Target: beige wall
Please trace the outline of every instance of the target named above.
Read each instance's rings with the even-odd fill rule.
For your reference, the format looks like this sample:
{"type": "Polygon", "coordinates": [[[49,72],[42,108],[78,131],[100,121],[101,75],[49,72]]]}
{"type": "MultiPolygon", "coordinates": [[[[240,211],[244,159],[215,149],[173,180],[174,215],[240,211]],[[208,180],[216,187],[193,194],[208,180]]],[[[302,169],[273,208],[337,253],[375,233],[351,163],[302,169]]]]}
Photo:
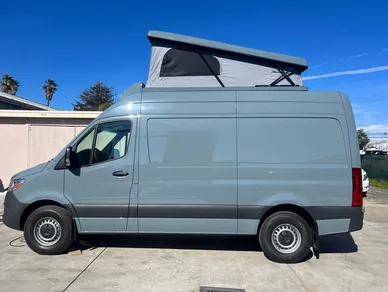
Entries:
{"type": "Polygon", "coordinates": [[[60,116],[57,118],[23,118],[19,117],[15,118],[10,117],[4,118],[0,118],[0,178],[2,179],[4,186],[7,186],[12,175],[20,171],[46,161],[52,158],[74,137],[88,124],[94,119],[88,118],[83,119],[77,118],[68,118],[60,116]]]}

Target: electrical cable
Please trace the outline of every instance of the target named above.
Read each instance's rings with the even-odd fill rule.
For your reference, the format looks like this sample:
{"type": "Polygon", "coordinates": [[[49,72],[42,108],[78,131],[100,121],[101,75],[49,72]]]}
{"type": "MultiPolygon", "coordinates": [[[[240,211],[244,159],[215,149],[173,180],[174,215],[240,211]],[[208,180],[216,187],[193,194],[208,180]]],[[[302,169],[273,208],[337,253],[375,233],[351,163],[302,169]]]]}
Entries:
{"type": "Polygon", "coordinates": [[[66,286],[64,290],[61,291],[64,292],[68,290],[68,289],[80,276],[93,264],[95,260],[97,260],[100,255],[108,248],[106,246],[89,264],[78,274],[76,278],[75,278],[66,286]]]}
{"type": "Polygon", "coordinates": [[[14,245],[14,242],[18,240],[22,239],[21,242],[25,243],[24,236],[21,236],[17,238],[10,241],[9,244],[11,247],[24,247],[25,245],[26,244],[20,245],[14,245]]]}

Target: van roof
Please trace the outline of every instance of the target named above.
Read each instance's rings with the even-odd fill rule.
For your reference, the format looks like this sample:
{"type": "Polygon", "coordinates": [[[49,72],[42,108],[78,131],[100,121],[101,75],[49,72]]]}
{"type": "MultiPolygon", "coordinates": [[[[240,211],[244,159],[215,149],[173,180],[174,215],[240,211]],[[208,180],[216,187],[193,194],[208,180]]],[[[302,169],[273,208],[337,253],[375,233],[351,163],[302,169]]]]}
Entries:
{"type": "Polygon", "coordinates": [[[167,32],[157,31],[148,31],[148,38],[152,46],[155,45],[169,47],[178,47],[189,50],[207,52],[212,55],[215,52],[227,54],[230,58],[239,59],[248,57],[259,62],[264,60],[273,63],[280,63],[284,65],[291,65],[300,73],[308,68],[308,64],[306,60],[302,58],[253,49],[204,39],[167,32]]]}

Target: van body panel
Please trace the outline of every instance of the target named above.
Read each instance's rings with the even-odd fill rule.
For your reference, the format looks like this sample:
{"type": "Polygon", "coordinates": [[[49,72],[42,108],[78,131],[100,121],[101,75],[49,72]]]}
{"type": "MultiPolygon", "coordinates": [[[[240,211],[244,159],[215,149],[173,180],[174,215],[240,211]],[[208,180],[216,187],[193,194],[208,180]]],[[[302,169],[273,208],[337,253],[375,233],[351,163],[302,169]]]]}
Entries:
{"type": "MultiPolygon", "coordinates": [[[[157,210],[159,219],[166,218],[168,223],[174,220],[183,222],[182,218],[176,219],[168,218],[185,208],[188,223],[191,219],[193,225],[198,224],[202,226],[202,221],[196,219],[200,216],[205,219],[213,212],[221,209],[227,212],[228,220],[219,220],[209,220],[207,232],[214,228],[214,233],[219,233],[219,225],[226,224],[222,231],[228,233],[237,233],[237,179],[236,156],[236,114],[235,93],[229,91],[211,95],[207,92],[185,95],[186,98],[180,98],[181,93],[171,93],[164,97],[171,101],[164,103],[144,103],[141,114],[139,157],[139,206],[138,211],[140,232],[147,231],[157,232],[158,227],[162,233],[165,229],[162,223],[153,227],[148,226],[153,220],[146,218],[151,206],[160,206],[157,210]],[[200,103],[194,102],[195,98],[200,99],[209,95],[210,100],[225,100],[206,103],[206,108],[200,103]],[[178,98],[181,102],[172,102],[178,98]],[[230,219],[236,223],[230,225],[230,219]],[[207,208],[210,212],[203,212],[207,208]]],[[[186,229],[189,233],[196,232],[197,228],[182,229],[181,225],[175,224],[168,230],[179,232],[186,229]]],[[[161,97],[159,93],[144,93],[143,100],[154,100],[161,97]]]]}
{"type": "Polygon", "coordinates": [[[348,151],[349,146],[343,134],[345,118],[342,103],[338,95],[326,93],[325,99],[315,99],[314,95],[321,95],[321,93],[272,92],[267,95],[261,95],[250,92],[237,92],[237,122],[238,144],[238,175],[239,205],[265,205],[274,206],[282,204],[291,204],[299,206],[350,206],[352,188],[350,158],[348,151]]]}
{"type": "Polygon", "coordinates": [[[238,231],[237,233],[241,235],[253,235],[257,234],[258,230],[258,225],[259,227],[260,220],[250,219],[240,219],[239,217],[238,222],[238,231]]]}
{"type": "MultiPolygon", "coordinates": [[[[206,90],[206,89],[199,91],[195,90],[188,90],[183,88],[175,90],[163,90],[147,88],[148,89],[144,89],[142,96],[142,104],[151,103],[156,105],[159,109],[172,108],[167,106],[171,103],[175,104],[184,103],[202,103],[209,104],[209,106],[203,107],[199,110],[194,110],[189,113],[196,114],[203,115],[207,110],[211,110],[218,111],[218,107],[213,104],[213,102],[232,103],[236,103],[236,91],[232,89],[233,90],[206,90]]],[[[169,115],[172,114],[168,111],[158,111],[165,115],[169,115]]],[[[221,109],[221,112],[225,112],[226,109],[221,109]]],[[[142,114],[146,114],[145,113],[142,109],[142,114]]],[[[231,112],[234,114],[235,110],[231,112]]],[[[153,115],[157,113],[152,112],[153,115]]]]}
{"type": "Polygon", "coordinates": [[[342,93],[339,93],[340,97],[341,96],[345,114],[346,120],[346,126],[347,124],[346,131],[343,133],[347,134],[350,147],[350,149],[349,153],[351,156],[351,164],[353,168],[361,168],[361,159],[358,145],[359,145],[358,137],[357,133],[357,129],[353,112],[352,107],[350,103],[350,101],[346,94],[342,93]]]}
{"type": "Polygon", "coordinates": [[[54,169],[56,162],[50,160],[41,171],[32,173],[25,171],[15,175],[13,178],[21,178],[26,180],[22,188],[21,188],[16,191],[8,191],[5,198],[4,205],[10,206],[4,209],[4,220],[5,224],[8,217],[12,217],[12,226],[11,228],[20,230],[22,222],[20,220],[23,213],[29,205],[41,201],[52,201],[65,207],[75,219],[77,215],[71,203],[67,198],[63,196],[63,182],[64,170],[55,171],[54,169]]]}
{"type": "Polygon", "coordinates": [[[161,233],[257,234],[260,219],[272,208],[281,205],[292,205],[301,207],[308,212],[317,223],[319,235],[361,230],[364,208],[351,206],[352,194],[352,168],[361,166],[355,122],[349,99],[343,93],[324,91],[308,91],[305,87],[247,88],[145,88],[139,83],[125,91],[116,103],[98,117],[65,147],[53,160],[42,166],[19,173],[13,178],[26,178],[25,186],[14,192],[8,191],[5,202],[4,224],[16,229],[20,228],[20,216],[28,205],[40,200],[52,200],[66,207],[75,219],[78,233],[161,233]],[[64,156],[67,146],[76,146],[96,125],[118,120],[130,120],[132,124],[128,148],[124,157],[75,169],[61,169],[55,168],[64,156]],[[117,177],[111,174],[119,170],[127,172],[129,176],[117,177]]]}
{"type": "Polygon", "coordinates": [[[114,232],[122,232],[126,231],[127,223],[127,219],[126,217],[118,218],[103,218],[99,217],[95,218],[87,218],[81,217],[80,219],[79,217],[80,225],[80,231],[86,233],[90,232],[94,233],[99,232],[97,233],[114,232]]]}

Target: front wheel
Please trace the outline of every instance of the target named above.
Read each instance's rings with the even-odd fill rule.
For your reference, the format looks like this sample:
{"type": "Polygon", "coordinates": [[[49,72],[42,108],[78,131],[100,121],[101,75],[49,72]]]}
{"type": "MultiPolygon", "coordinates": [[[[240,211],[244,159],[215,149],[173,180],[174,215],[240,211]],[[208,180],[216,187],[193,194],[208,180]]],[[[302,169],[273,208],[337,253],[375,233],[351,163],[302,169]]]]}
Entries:
{"type": "Polygon", "coordinates": [[[36,253],[44,255],[51,255],[60,254],[70,247],[74,240],[73,231],[73,224],[71,216],[67,210],[58,206],[45,206],[37,209],[29,215],[24,226],[24,238],[29,247],[36,253]]]}
{"type": "Polygon", "coordinates": [[[259,241],[262,248],[267,257],[274,261],[282,263],[293,263],[300,262],[306,258],[312,244],[312,233],[311,229],[303,218],[291,212],[282,211],[273,214],[267,218],[261,227],[259,233],[259,241]]]}

